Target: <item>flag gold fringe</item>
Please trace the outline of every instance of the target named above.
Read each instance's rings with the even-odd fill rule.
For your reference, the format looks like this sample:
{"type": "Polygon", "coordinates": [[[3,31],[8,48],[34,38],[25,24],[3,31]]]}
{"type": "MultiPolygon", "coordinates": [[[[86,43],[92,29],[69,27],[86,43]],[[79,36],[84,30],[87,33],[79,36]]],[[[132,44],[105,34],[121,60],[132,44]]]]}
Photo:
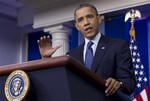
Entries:
{"type": "Polygon", "coordinates": [[[130,30],[130,35],[133,39],[134,37],[134,41],[136,39],[134,26],[132,26],[130,30]]]}

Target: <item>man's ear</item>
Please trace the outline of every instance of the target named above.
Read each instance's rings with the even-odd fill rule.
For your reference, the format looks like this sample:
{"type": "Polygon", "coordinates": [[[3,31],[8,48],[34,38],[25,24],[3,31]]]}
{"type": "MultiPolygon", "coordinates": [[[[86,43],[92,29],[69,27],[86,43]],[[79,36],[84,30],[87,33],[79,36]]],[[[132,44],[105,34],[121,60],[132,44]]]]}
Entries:
{"type": "Polygon", "coordinates": [[[98,19],[99,25],[102,21],[102,16],[100,15],[98,15],[98,19]]]}
{"type": "Polygon", "coordinates": [[[80,31],[80,29],[78,27],[77,23],[75,23],[75,27],[80,31]]]}

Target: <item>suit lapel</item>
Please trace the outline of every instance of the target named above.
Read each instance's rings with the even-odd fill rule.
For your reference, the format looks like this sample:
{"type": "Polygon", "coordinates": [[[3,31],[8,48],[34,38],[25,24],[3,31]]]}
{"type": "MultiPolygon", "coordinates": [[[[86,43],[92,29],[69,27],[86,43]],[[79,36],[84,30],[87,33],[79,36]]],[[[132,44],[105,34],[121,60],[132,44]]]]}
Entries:
{"type": "Polygon", "coordinates": [[[83,42],[79,48],[79,52],[78,50],[79,54],[78,52],[79,55],[77,60],[78,60],[83,64],[85,64],[83,58],[83,54],[84,46],[85,42],[83,42]]]}
{"type": "Polygon", "coordinates": [[[100,40],[99,41],[96,51],[93,61],[91,70],[95,72],[97,69],[97,68],[101,61],[103,56],[104,56],[105,53],[108,47],[108,41],[106,37],[102,35],[100,40]]]}

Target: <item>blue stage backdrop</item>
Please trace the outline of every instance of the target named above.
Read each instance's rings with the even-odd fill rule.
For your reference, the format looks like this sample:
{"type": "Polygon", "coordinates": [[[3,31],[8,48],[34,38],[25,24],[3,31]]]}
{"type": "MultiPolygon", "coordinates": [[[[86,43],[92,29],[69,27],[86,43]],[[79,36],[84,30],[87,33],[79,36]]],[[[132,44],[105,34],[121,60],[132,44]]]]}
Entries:
{"type": "Polygon", "coordinates": [[[74,28],[73,26],[72,31],[69,38],[70,46],[70,50],[78,46],[78,31],[75,26],[74,28]]]}
{"type": "Polygon", "coordinates": [[[126,31],[125,26],[126,28],[126,23],[124,23],[124,17],[122,16],[117,16],[119,17],[108,18],[104,19],[106,20],[105,23],[105,35],[113,38],[118,38],[123,39],[127,41],[129,40],[126,40],[126,31]]]}
{"type": "Polygon", "coordinates": [[[34,60],[41,59],[40,53],[38,47],[37,40],[41,39],[40,38],[40,37],[49,35],[49,34],[42,31],[37,31],[39,32],[29,33],[28,36],[28,61],[34,60]]]}

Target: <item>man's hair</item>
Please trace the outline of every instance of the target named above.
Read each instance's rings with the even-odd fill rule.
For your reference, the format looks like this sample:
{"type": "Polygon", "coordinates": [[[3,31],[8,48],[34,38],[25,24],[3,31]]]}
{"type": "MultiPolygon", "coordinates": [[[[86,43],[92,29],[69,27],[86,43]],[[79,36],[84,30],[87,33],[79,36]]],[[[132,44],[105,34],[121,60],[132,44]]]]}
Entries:
{"type": "Polygon", "coordinates": [[[76,9],[74,12],[74,18],[75,20],[76,12],[76,11],[84,7],[89,7],[95,11],[96,15],[98,15],[98,12],[95,6],[88,3],[82,3],[84,4],[80,4],[76,9]]]}

